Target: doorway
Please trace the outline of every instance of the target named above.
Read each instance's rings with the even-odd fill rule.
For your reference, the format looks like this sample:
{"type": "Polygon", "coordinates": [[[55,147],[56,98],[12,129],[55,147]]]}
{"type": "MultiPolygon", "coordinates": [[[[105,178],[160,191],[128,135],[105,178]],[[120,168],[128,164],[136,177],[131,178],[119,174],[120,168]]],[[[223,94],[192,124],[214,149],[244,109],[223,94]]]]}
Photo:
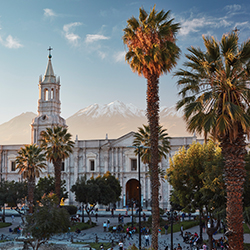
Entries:
{"type": "Polygon", "coordinates": [[[132,204],[132,202],[133,200],[136,205],[137,206],[139,202],[139,181],[135,179],[130,179],[126,184],[126,206],[127,204],[130,208],[132,204]]]}

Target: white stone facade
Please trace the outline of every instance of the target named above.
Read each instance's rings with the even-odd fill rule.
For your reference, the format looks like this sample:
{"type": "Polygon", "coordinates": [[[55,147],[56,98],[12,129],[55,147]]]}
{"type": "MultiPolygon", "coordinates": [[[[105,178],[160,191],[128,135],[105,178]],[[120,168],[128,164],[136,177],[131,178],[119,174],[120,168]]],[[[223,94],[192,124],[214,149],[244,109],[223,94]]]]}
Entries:
{"type": "MultiPolygon", "coordinates": [[[[92,176],[96,177],[102,175],[108,171],[118,178],[122,187],[121,200],[117,203],[117,207],[125,207],[130,198],[138,199],[138,166],[137,157],[134,152],[134,149],[129,147],[133,144],[133,138],[134,132],[131,132],[116,139],[90,140],[79,140],[76,138],[73,152],[68,159],[65,160],[62,173],[62,177],[66,182],[66,186],[69,193],[69,198],[65,203],[72,204],[76,204],[74,198],[74,194],[70,192],[71,186],[75,184],[77,178],[86,175],[88,179],[92,176]]],[[[40,77],[39,85],[38,116],[33,120],[31,125],[32,131],[32,143],[38,143],[39,135],[46,127],[51,127],[57,125],[66,126],[65,120],[60,115],[60,80],[55,78],[51,62],[51,55],[49,55],[49,62],[43,80],[40,77]]],[[[2,179],[9,180],[21,181],[22,177],[16,172],[14,163],[18,150],[24,145],[2,145],[0,148],[0,174],[2,179]]],[[[188,147],[193,141],[197,141],[195,136],[193,137],[177,137],[171,139],[171,151],[166,159],[162,159],[161,166],[164,171],[169,167],[169,157],[173,156],[178,149],[183,146],[188,147]]],[[[147,166],[141,162],[141,179],[142,193],[141,200],[144,208],[149,208],[151,199],[150,185],[150,181],[147,175],[148,171],[147,166]]],[[[159,200],[161,208],[170,208],[169,199],[170,191],[171,187],[166,180],[161,180],[159,196],[159,200]]],[[[52,163],[47,163],[47,169],[43,171],[42,177],[49,175],[53,175],[54,169],[52,163]]]]}

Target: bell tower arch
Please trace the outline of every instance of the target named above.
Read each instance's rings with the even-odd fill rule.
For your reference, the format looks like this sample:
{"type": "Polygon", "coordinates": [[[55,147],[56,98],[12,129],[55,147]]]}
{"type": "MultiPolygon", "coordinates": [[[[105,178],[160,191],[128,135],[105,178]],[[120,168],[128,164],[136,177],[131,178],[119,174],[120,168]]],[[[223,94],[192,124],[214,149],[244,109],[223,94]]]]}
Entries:
{"type": "Polygon", "coordinates": [[[38,115],[33,120],[31,124],[31,143],[38,143],[41,131],[45,131],[47,127],[51,127],[58,126],[67,127],[65,120],[60,115],[61,111],[60,92],[60,78],[55,76],[54,73],[51,60],[52,58],[51,52],[52,48],[50,46],[48,50],[49,51],[47,68],[43,77],[43,79],[41,75],[39,78],[39,90],[38,111],[38,115]]]}

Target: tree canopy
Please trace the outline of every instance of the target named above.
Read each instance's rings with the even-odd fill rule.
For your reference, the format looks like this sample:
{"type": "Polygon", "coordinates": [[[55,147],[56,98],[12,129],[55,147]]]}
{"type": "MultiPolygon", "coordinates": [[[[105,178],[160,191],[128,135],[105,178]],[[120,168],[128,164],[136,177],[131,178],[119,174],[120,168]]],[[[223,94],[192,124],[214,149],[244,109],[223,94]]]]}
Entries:
{"type": "Polygon", "coordinates": [[[41,201],[41,203],[36,206],[33,214],[28,215],[26,218],[27,222],[24,231],[25,234],[31,233],[32,238],[27,240],[31,247],[35,250],[39,249],[40,246],[48,241],[53,234],[59,233],[63,233],[67,232],[70,225],[70,217],[66,209],[58,207],[58,199],[56,195],[52,193],[48,195],[44,195],[41,201]]]}
{"type": "Polygon", "coordinates": [[[139,8],[139,18],[132,17],[127,20],[127,25],[124,30],[123,41],[128,47],[128,51],[126,54],[125,59],[131,67],[132,71],[144,76],[147,80],[147,116],[151,134],[150,140],[151,154],[151,163],[150,167],[151,173],[152,211],[152,245],[155,250],[158,250],[158,237],[159,219],[160,215],[159,210],[159,191],[158,152],[159,113],[159,76],[170,71],[176,64],[177,59],[179,58],[180,50],[176,43],[176,34],[179,28],[180,28],[178,23],[174,23],[174,19],[170,19],[170,11],[165,12],[164,9],[158,12],[154,6],[148,14],[143,8],[139,8]]]}
{"type": "Polygon", "coordinates": [[[32,213],[33,209],[34,198],[35,178],[38,178],[42,172],[43,168],[44,170],[46,166],[46,160],[45,155],[42,151],[44,150],[35,144],[30,144],[20,148],[21,149],[17,152],[18,154],[16,158],[16,164],[17,162],[16,168],[18,171],[18,173],[23,175],[23,178],[27,179],[28,187],[28,194],[29,212],[32,213]]]}
{"type": "Polygon", "coordinates": [[[249,85],[250,77],[250,39],[240,45],[237,29],[227,34],[224,34],[220,42],[216,41],[215,37],[203,36],[205,51],[203,51],[199,48],[192,47],[188,49],[190,53],[186,55],[187,61],[184,63],[185,69],[180,69],[175,75],[179,77],[178,84],[180,88],[180,99],[177,104],[177,109],[183,108],[185,118],[187,122],[187,127],[190,132],[204,133],[206,139],[208,134],[212,134],[219,140],[225,162],[224,169],[225,182],[227,194],[227,212],[228,240],[230,249],[236,249],[243,250],[243,197],[244,183],[246,175],[245,167],[246,143],[246,135],[250,135],[250,101],[249,103],[250,91],[249,85]]]}
{"type": "MultiPolygon", "coordinates": [[[[51,193],[51,192],[55,193],[55,177],[48,175],[47,177],[45,176],[44,178],[40,178],[35,188],[35,199],[36,201],[40,201],[44,195],[44,194],[47,195],[51,193]]],[[[68,192],[66,189],[66,182],[65,180],[61,180],[61,192],[60,196],[63,200],[68,198],[68,192]]]]}
{"type": "Polygon", "coordinates": [[[60,197],[61,191],[60,193],[61,185],[61,175],[62,161],[69,157],[70,153],[74,152],[73,151],[74,143],[71,139],[72,135],[68,132],[67,128],[64,128],[60,126],[56,126],[52,128],[46,128],[46,131],[42,131],[41,133],[41,137],[40,142],[41,142],[41,146],[44,150],[46,154],[46,158],[51,162],[52,162],[54,166],[55,182],[55,192],[58,197],[59,203],[62,197],[60,197]]]}
{"type": "Polygon", "coordinates": [[[208,144],[202,144],[194,142],[187,150],[183,146],[170,160],[170,167],[167,171],[167,175],[166,177],[174,189],[174,194],[171,198],[173,202],[178,203],[187,211],[193,211],[202,208],[206,206],[209,210],[220,207],[225,203],[225,188],[223,178],[223,159],[221,153],[221,149],[209,140],[208,144]]]}
{"type": "Polygon", "coordinates": [[[119,181],[113,176],[108,172],[102,176],[98,176],[97,178],[91,178],[87,180],[85,176],[78,179],[71,189],[72,192],[75,193],[76,201],[81,202],[86,205],[84,207],[89,216],[90,222],[91,220],[90,213],[95,207],[98,203],[100,204],[107,205],[114,202],[119,201],[121,193],[121,187],[119,181]]]}
{"type": "MultiPolygon", "coordinates": [[[[149,125],[144,125],[143,123],[143,126],[138,128],[138,133],[137,131],[134,135],[133,146],[137,147],[141,145],[145,147],[140,148],[140,152],[142,161],[145,164],[150,164],[151,162],[150,140],[150,136],[151,136],[149,125]]],[[[158,152],[159,156],[158,159],[159,163],[161,161],[163,157],[166,158],[168,151],[169,153],[170,147],[170,137],[168,136],[167,129],[164,129],[163,126],[159,126],[159,130],[158,141],[159,141],[158,146],[158,152]]],[[[136,155],[138,154],[138,150],[136,147],[135,151],[136,155]]]]}
{"type": "MultiPolygon", "coordinates": [[[[2,205],[4,207],[4,205],[7,204],[10,206],[17,207],[18,203],[24,203],[25,199],[25,198],[27,195],[27,182],[20,182],[10,181],[2,179],[0,183],[0,205],[2,205]]],[[[3,213],[3,220],[5,223],[5,208],[4,208],[3,213]]]]}

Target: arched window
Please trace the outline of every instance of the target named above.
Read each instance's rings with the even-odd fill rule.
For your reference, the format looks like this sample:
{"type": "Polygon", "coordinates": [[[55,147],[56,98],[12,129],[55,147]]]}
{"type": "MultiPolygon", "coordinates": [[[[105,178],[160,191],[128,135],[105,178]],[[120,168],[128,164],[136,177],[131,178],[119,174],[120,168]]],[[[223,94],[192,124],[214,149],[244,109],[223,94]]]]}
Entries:
{"type": "Polygon", "coordinates": [[[47,101],[48,101],[49,97],[49,94],[48,89],[45,89],[44,92],[44,100],[47,101]]]}
{"type": "Polygon", "coordinates": [[[54,89],[52,87],[51,92],[51,99],[54,99],[54,89]]]}

